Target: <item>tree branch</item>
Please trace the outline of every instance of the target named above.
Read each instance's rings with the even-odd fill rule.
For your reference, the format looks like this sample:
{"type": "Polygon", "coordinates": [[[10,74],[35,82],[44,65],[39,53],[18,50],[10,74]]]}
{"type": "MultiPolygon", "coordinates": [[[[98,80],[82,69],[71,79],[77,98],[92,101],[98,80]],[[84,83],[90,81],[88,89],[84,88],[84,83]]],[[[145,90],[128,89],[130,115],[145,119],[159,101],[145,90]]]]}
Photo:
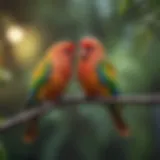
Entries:
{"type": "Polygon", "coordinates": [[[14,127],[20,124],[22,124],[34,118],[42,115],[54,108],[56,105],[60,105],[63,107],[72,106],[76,107],[73,105],[88,103],[101,104],[105,105],[103,104],[130,104],[145,105],[149,105],[160,104],[160,94],[156,94],[158,95],[142,95],[128,96],[110,97],[106,98],[102,98],[86,99],[85,97],[79,96],[65,96],[62,100],[55,104],[56,103],[47,102],[41,105],[35,107],[29,110],[25,111],[22,112],[5,121],[1,126],[0,124],[0,133],[4,133],[7,129],[14,127]]]}

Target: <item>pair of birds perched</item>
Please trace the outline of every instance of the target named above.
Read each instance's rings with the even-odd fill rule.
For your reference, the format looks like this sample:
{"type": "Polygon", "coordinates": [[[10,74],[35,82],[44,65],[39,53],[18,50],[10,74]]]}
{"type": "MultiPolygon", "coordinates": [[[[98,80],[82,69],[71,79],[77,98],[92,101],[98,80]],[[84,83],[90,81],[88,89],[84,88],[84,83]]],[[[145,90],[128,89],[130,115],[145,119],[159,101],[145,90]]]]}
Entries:
{"type": "MultiPolygon", "coordinates": [[[[44,57],[38,66],[37,66],[32,75],[30,91],[29,94],[28,107],[33,103],[41,101],[55,101],[60,98],[63,94],[66,87],[70,80],[72,75],[72,71],[75,54],[75,50],[76,48],[73,42],[66,41],[62,41],[55,44],[49,49],[44,57]]],[[[96,96],[105,96],[103,97],[111,96],[115,96],[119,94],[118,89],[116,82],[116,72],[114,68],[107,58],[105,61],[104,47],[98,39],[91,37],[83,37],[79,42],[79,46],[80,50],[78,54],[79,61],[78,62],[78,79],[80,84],[84,91],[85,95],[89,98],[93,98],[96,96]]],[[[124,121],[121,114],[122,110],[121,106],[112,104],[108,107],[111,117],[116,128],[121,136],[129,136],[129,131],[128,127],[124,121]]],[[[34,141],[38,134],[38,118],[32,119],[34,120],[29,121],[29,125],[27,129],[24,134],[24,140],[26,143],[30,143],[34,141]]]]}

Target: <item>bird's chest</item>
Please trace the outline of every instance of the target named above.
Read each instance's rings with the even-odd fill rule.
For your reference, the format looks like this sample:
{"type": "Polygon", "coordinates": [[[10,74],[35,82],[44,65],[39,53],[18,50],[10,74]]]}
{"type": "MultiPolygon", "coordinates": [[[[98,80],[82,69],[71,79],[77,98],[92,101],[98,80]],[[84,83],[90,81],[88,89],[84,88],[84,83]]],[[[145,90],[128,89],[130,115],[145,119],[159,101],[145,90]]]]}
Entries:
{"type": "Polygon", "coordinates": [[[78,77],[80,84],[86,95],[91,96],[108,96],[110,95],[110,91],[108,87],[103,85],[100,81],[96,71],[94,67],[87,66],[87,64],[85,65],[81,65],[79,66],[78,77]]]}
{"type": "Polygon", "coordinates": [[[51,77],[50,84],[52,87],[51,87],[53,92],[60,92],[64,90],[68,83],[70,79],[71,75],[71,73],[69,72],[61,71],[63,72],[59,72],[59,74],[55,74],[52,78],[51,77]]]}
{"type": "Polygon", "coordinates": [[[44,99],[54,99],[60,96],[62,96],[60,95],[64,92],[65,88],[66,88],[71,76],[71,73],[69,72],[60,72],[62,73],[58,72],[60,73],[54,74],[54,75],[50,77],[50,79],[47,84],[46,84],[42,90],[41,94],[44,99]]]}
{"type": "Polygon", "coordinates": [[[95,71],[90,69],[86,69],[84,70],[82,71],[84,72],[79,72],[79,79],[81,87],[82,87],[87,95],[91,96],[104,95],[108,95],[107,93],[108,91],[106,90],[108,89],[101,85],[101,83],[99,81],[98,77],[95,71]]]}

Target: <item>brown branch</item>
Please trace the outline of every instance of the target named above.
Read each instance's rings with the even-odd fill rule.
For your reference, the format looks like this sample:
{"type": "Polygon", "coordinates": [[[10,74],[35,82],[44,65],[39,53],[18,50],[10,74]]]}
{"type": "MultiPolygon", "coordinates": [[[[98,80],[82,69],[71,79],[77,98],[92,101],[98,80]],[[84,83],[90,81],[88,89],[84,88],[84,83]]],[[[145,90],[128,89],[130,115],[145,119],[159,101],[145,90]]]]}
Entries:
{"type": "MultiPolygon", "coordinates": [[[[74,106],[75,108],[75,105],[80,104],[88,103],[104,104],[127,104],[147,105],[151,105],[160,104],[160,94],[158,95],[143,95],[127,96],[111,97],[105,98],[101,98],[87,99],[81,96],[74,96],[76,97],[70,96],[66,96],[60,101],[57,104],[63,106],[61,107],[74,106]]],[[[34,118],[42,115],[54,108],[56,104],[54,103],[48,102],[47,101],[44,105],[36,106],[30,110],[24,111],[18,114],[7,120],[1,125],[0,126],[0,133],[4,133],[7,129],[14,127],[20,124],[22,124],[34,118]]]]}

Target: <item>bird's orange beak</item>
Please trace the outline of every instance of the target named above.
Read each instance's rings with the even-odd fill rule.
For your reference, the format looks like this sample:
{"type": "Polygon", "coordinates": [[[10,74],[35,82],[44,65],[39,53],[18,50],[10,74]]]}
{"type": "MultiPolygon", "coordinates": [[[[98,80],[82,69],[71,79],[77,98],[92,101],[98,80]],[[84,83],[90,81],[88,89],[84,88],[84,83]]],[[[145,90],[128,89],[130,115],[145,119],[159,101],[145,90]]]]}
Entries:
{"type": "Polygon", "coordinates": [[[89,49],[91,48],[81,48],[80,55],[81,58],[85,60],[87,60],[89,58],[92,53],[93,52],[89,49]]]}
{"type": "Polygon", "coordinates": [[[91,44],[87,42],[88,43],[84,42],[81,42],[80,45],[81,50],[80,53],[81,58],[85,59],[85,60],[89,57],[92,52],[92,47],[93,49],[92,45],[93,44],[91,44]]]}
{"type": "Polygon", "coordinates": [[[80,57],[84,59],[86,59],[87,55],[87,50],[84,48],[82,48],[80,52],[80,57]]]}

